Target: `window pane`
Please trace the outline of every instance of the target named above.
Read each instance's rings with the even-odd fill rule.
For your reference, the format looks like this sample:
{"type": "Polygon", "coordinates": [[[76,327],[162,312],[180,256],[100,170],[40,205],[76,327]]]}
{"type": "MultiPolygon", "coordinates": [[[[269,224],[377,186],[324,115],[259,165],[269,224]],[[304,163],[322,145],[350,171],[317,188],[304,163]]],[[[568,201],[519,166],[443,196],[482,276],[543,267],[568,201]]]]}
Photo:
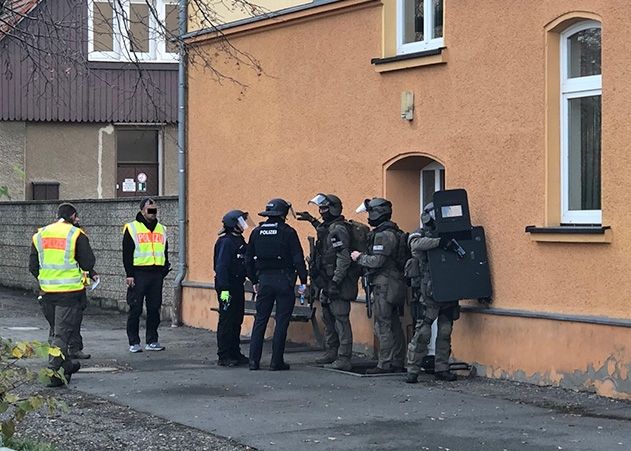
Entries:
{"type": "Polygon", "coordinates": [[[433,201],[433,195],[435,191],[435,170],[423,170],[422,173],[422,181],[423,195],[422,204],[423,208],[429,203],[433,201]]]}
{"type": "Polygon", "coordinates": [[[404,24],[403,43],[417,42],[424,40],[424,0],[404,0],[403,5],[403,18],[404,24]]]}
{"type": "Polygon", "coordinates": [[[601,74],[601,28],[591,28],[574,34],[568,38],[568,45],[569,49],[568,54],[569,78],[596,75],[601,74]]]}
{"type": "Polygon", "coordinates": [[[113,51],[113,12],[112,5],[106,1],[94,2],[93,19],[93,33],[94,51],[113,51]]]}
{"type": "Polygon", "coordinates": [[[158,160],[158,130],[131,130],[119,129],[116,131],[117,145],[117,150],[118,162],[133,162],[156,163],[158,160]]]}
{"type": "Polygon", "coordinates": [[[150,13],[149,8],[144,0],[140,3],[130,3],[130,23],[129,28],[130,46],[131,52],[144,53],[149,53],[149,27],[150,13]]]}
{"type": "Polygon", "coordinates": [[[170,40],[178,35],[178,8],[177,4],[165,4],[165,11],[166,43],[166,52],[171,53],[178,53],[178,45],[177,41],[171,43],[170,40]]]}
{"type": "Polygon", "coordinates": [[[568,107],[568,168],[569,210],[601,210],[601,95],[570,99],[568,107]]]}
{"type": "Polygon", "coordinates": [[[433,0],[433,8],[434,22],[433,33],[432,38],[439,38],[443,36],[443,0],[433,0]]]}

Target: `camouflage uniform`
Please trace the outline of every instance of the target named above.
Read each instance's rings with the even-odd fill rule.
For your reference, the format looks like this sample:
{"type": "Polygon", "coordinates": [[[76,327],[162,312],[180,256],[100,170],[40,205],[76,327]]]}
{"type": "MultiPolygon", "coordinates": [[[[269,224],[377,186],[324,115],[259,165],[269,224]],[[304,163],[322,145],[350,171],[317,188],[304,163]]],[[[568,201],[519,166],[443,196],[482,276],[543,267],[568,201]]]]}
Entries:
{"type": "Polygon", "coordinates": [[[405,339],[398,311],[404,307],[406,293],[406,287],[402,273],[397,267],[396,261],[399,244],[398,227],[391,221],[383,221],[371,231],[370,242],[367,253],[361,255],[357,261],[360,265],[368,270],[372,296],[375,333],[379,340],[378,364],[377,368],[383,370],[395,370],[403,368],[405,355],[405,339]]]}
{"type": "Polygon", "coordinates": [[[325,337],[327,352],[321,363],[331,363],[338,359],[337,365],[342,369],[350,369],[350,361],[352,354],[352,331],[349,318],[351,301],[356,299],[358,291],[358,274],[353,274],[350,255],[350,235],[342,215],[330,221],[321,223],[317,227],[316,257],[315,268],[317,275],[316,283],[322,290],[320,298],[322,309],[322,317],[325,328],[325,337]]]}
{"type": "Polygon", "coordinates": [[[411,284],[423,310],[423,314],[419,316],[415,326],[415,333],[408,346],[407,361],[407,373],[415,375],[420,372],[422,360],[427,354],[427,349],[431,336],[431,325],[438,318],[438,332],[436,342],[435,369],[436,373],[449,371],[449,358],[451,351],[451,334],[454,320],[459,319],[459,302],[437,303],[433,298],[432,283],[428,263],[428,251],[439,246],[440,239],[429,236],[423,229],[419,228],[409,236],[408,241],[412,256],[406,265],[406,276],[411,279],[411,284]]]}

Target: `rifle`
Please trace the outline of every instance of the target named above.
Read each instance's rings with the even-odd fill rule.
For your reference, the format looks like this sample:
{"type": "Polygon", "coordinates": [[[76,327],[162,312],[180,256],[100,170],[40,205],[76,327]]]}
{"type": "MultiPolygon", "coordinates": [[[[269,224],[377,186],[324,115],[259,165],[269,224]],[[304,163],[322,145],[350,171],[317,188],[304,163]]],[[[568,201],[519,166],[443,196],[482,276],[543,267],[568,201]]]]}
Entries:
{"type": "Polygon", "coordinates": [[[317,277],[316,268],[316,254],[315,237],[309,235],[308,239],[309,247],[308,265],[308,269],[310,284],[307,288],[307,303],[312,307],[314,302],[319,296],[320,289],[316,286],[315,281],[317,277]]]}
{"type": "Polygon", "coordinates": [[[364,271],[362,278],[362,286],[364,290],[366,299],[366,307],[367,317],[370,318],[372,317],[372,302],[371,289],[369,279],[368,271],[364,271]]]}

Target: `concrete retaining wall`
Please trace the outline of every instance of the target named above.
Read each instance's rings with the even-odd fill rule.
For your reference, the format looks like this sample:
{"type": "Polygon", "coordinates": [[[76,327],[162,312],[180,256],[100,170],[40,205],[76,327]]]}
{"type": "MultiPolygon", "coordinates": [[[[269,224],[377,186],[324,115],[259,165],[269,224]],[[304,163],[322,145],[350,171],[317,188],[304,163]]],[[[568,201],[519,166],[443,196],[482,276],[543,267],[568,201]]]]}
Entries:
{"type": "MultiPolygon", "coordinates": [[[[125,297],[126,293],[125,276],[122,260],[122,225],[136,217],[140,198],[131,199],[87,200],[72,201],[78,210],[82,226],[88,235],[97,260],[95,269],[101,277],[101,283],[93,293],[89,293],[90,301],[106,308],[126,309],[125,297]]],[[[55,220],[57,208],[60,201],[33,201],[29,202],[0,202],[0,286],[30,290],[37,290],[37,282],[28,271],[28,265],[32,235],[36,232],[37,228],[50,223],[55,220]]],[[[164,292],[163,320],[170,318],[170,310],[173,300],[173,281],[176,271],[178,250],[177,197],[158,197],[159,219],[166,226],[169,245],[169,259],[174,269],[165,280],[164,292]]]]}

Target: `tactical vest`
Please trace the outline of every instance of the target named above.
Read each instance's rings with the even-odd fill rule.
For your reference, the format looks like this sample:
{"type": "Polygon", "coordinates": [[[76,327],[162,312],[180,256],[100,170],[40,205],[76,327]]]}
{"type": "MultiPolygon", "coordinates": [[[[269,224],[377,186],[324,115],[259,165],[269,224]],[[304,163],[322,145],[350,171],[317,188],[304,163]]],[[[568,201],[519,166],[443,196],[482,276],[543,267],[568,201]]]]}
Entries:
{"type": "Polygon", "coordinates": [[[39,273],[38,278],[41,290],[47,293],[58,293],[80,291],[84,289],[83,274],[75,258],[76,244],[78,238],[82,231],[78,228],[68,223],[60,221],[40,229],[33,237],[33,243],[38,253],[39,265],[39,273]]]}
{"type": "Polygon", "coordinates": [[[133,266],[165,266],[166,228],[158,222],[153,232],[148,229],[142,222],[134,221],[126,224],[123,231],[128,230],[134,242],[135,246],[133,258],[133,266]]]}
{"type": "Polygon", "coordinates": [[[291,265],[287,261],[287,245],[284,241],[282,235],[284,230],[287,225],[283,223],[271,223],[265,222],[256,229],[256,235],[254,240],[251,240],[255,246],[254,253],[255,266],[258,271],[285,269],[291,265]]]}
{"type": "MultiPolygon", "coordinates": [[[[414,301],[420,301],[431,298],[433,295],[429,265],[428,251],[423,251],[419,257],[412,257],[406,262],[404,274],[410,281],[410,285],[413,290],[414,301]]],[[[422,229],[419,233],[424,237],[425,233],[422,229]]]]}

